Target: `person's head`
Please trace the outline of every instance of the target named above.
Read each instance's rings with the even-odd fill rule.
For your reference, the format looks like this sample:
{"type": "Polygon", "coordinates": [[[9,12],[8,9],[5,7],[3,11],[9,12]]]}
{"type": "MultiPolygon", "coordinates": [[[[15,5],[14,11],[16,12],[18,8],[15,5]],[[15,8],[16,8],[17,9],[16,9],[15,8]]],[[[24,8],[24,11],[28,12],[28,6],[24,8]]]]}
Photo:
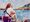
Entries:
{"type": "Polygon", "coordinates": [[[6,9],[11,8],[12,8],[12,6],[9,2],[6,7],[6,9]]]}

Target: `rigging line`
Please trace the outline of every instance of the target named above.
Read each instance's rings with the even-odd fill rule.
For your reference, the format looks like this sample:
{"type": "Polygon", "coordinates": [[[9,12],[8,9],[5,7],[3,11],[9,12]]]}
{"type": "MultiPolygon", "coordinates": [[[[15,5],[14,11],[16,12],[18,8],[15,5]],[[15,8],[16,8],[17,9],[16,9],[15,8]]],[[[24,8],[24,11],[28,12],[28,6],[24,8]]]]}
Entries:
{"type": "Polygon", "coordinates": [[[6,13],[10,16],[11,17],[9,14],[9,12],[8,14],[7,11],[6,10],[8,9],[6,9],[4,12],[5,13],[6,13]]]}

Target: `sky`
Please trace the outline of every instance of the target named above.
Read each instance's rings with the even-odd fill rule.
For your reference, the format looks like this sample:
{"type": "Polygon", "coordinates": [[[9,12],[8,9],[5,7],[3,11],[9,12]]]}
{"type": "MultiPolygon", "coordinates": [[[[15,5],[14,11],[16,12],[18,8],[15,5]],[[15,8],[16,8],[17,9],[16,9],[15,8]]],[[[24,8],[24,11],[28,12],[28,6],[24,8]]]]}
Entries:
{"type": "Polygon", "coordinates": [[[30,3],[30,0],[0,0],[0,7],[6,7],[4,6],[6,2],[10,2],[13,6],[14,9],[18,7],[21,7],[25,5],[26,4],[30,3]],[[3,4],[3,5],[2,6],[2,4],[3,4]]]}
{"type": "Polygon", "coordinates": [[[30,3],[30,0],[10,0],[11,2],[11,4],[12,2],[15,8],[18,7],[24,6],[26,4],[30,3]]]}

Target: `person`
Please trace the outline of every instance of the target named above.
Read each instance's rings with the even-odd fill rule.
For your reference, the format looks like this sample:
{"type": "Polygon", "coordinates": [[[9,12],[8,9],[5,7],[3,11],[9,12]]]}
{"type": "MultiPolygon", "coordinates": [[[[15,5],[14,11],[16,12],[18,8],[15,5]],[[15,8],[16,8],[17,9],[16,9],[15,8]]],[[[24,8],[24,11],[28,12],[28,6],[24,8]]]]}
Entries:
{"type": "Polygon", "coordinates": [[[6,11],[7,15],[6,13],[4,17],[3,16],[3,21],[6,22],[8,22],[9,19],[9,22],[11,22],[11,18],[15,13],[15,12],[12,8],[11,4],[9,3],[8,3],[4,12],[5,13],[6,11]],[[7,17],[8,14],[8,19],[7,17]],[[6,16],[6,17],[5,18],[5,16],[6,16]]]}
{"type": "Polygon", "coordinates": [[[12,22],[10,20],[12,20],[12,18],[15,14],[15,12],[12,7],[11,7],[7,9],[7,13],[9,14],[9,18],[10,18],[9,21],[9,22],[12,22]],[[10,17],[11,16],[11,19],[10,17]]]}
{"type": "Polygon", "coordinates": [[[11,16],[15,14],[15,10],[14,12],[12,5],[10,3],[8,4],[7,5],[6,10],[10,17],[11,14],[11,16]]]}

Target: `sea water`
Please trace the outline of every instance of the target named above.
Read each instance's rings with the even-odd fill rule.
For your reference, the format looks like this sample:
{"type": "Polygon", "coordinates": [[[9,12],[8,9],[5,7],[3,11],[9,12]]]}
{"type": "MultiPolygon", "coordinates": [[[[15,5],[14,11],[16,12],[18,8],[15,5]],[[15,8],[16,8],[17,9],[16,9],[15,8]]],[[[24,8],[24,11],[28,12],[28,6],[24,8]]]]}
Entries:
{"type": "Polygon", "coordinates": [[[15,10],[16,12],[16,18],[19,19],[23,20],[24,18],[25,17],[30,18],[30,10],[15,10]]]}

